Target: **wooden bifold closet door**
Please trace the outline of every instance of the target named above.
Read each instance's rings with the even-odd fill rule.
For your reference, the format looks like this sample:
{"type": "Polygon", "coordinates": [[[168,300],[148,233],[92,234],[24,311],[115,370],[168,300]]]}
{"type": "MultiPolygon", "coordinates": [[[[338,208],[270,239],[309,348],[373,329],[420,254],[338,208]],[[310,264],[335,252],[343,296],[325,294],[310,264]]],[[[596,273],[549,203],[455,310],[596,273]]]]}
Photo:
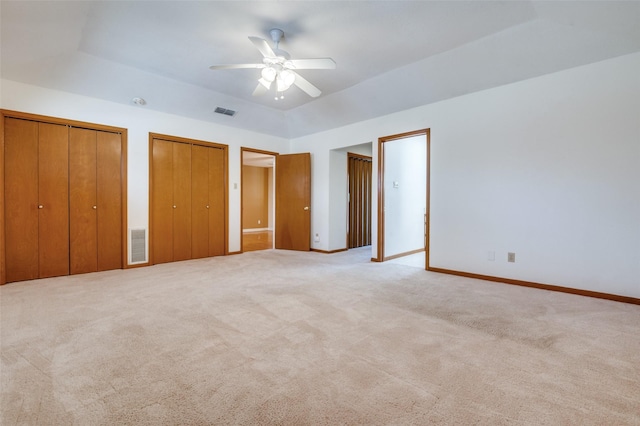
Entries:
{"type": "Polygon", "coordinates": [[[225,255],[224,234],[224,225],[225,218],[224,185],[225,159],[223,150],[219,148],[193,145],[192,152],[192,258],[200,258],[221,255],[225,255]]]}
{"type": "Polygon", "coordinates": [[[68,179],[68,139],[66,126],[24,120],[6,117],[5,122],[5,210],[6,280],[10,282],[65,275],[69,274],[69,256],[68,179]]]}
{"type": "Polygon", "coordinates": [[[122,260],[121,230],[122,226],[120,213],[122,208],[121,188],[121,143],[119,134],[71,127],[69,138],[69,182],[70,194],[69,201],[70,223],[70,274],[100,271],[120,268],[122,260]]]}
{"type": "Polygon", "coordinates": [[[224,255],[226,251],[226,233],[225,229],[226,215],[225,195],[226,185],[226,151],[221,148],[168,140],[153,137],[151,146],[152,202],[151,209],[152,217],[151,230],[153,263],[155,264],[220,255],[224,255]]]}
{"type": "Polygon", "coordinates": [[[153,173],[153,203],[152,207],[153,227],[153,249],[154,263],[162,263],[190,259],[191,255],[191,146],[187,144],[176,143],[157,139],[153,141],[152,161],[153,173]]]}
{"type": "Polygon", "coordinates": [[[120,133],[72,127],[66,124],[56,124],[4,116],[5,216],[5,254],[6,282],[11,282],[120,268],[123,264],[123,242],[122,238],[123,220],[123,141],[120,133]]]}

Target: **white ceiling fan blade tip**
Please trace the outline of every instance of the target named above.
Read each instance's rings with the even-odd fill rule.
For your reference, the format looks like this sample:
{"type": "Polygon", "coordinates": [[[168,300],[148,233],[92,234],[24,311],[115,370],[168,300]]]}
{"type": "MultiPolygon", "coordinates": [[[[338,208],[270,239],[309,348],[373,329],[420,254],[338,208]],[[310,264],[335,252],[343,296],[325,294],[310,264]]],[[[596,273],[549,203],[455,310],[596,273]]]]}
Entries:
{"type": "Polygon", "coordinates": [[[214,70],[238,69],[256,69],[263,68],[266,66],[263,64],[229,64],[225,65],[213,65],[209,67],[209,69],[214,70]]]}
{"type": "Polygon", "coordinates": [[[295,76],[294,84],[310,96],[315,98],[319,96],[322,92],[315,86],[298,74],[294,72],[295,76]]]}
{"type": "Polygon", "coordinates": [[[288,61],[294,69],[336,69],[336,63],[330,58],[316,58],[314,59],[295,59],[288,61]]]}
{"type": "Polygon", "coordinates": [[[267,93],[269,89],[261,83],[258,83],[258,84],[252,94],[252,96],[261,96],[267,93]]]}

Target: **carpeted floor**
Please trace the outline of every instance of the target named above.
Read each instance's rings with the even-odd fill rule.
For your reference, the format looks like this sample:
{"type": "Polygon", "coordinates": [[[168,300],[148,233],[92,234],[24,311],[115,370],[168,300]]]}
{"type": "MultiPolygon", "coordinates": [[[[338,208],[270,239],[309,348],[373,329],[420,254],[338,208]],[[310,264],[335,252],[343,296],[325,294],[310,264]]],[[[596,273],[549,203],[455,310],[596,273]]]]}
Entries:
{"type": "Polygon", "coordinates": [[[431,273],[408,265],[369,263],[369,248],[328,255],[270,250],[149,267],[10,284],[1,287],[1,424],[111,425],[328,424],[404,424],[640,425],[640,306],[431,273]]]}

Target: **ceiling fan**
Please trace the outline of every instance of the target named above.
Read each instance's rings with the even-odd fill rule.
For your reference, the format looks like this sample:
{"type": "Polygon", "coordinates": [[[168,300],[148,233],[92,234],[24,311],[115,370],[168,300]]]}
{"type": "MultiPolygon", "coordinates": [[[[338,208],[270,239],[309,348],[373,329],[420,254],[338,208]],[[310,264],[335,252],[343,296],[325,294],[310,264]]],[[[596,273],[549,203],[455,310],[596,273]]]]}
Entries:
{"type": "Polygon", "coordinates": [[[300,59],[292,59],[286,51],[279,49],[279,43],[285,33],[280,29],[271,29],[270,34],[275,46],[273,50],[263,38],[249,36],[249,39],[263,56],[262,63],[248,64],[214,65],[209,68],[215,70],[253,68],[262,69],[260,78],[252,96],[258,96],[267,93],[275,82],[276,99],[285,97],[281,94],[292,86],[295,85],[312,97],[317,97],[322,93],[319,89],[301,76],[295,71],[310,69],[336,69],[336,62],[330,58],[300,59]]]}

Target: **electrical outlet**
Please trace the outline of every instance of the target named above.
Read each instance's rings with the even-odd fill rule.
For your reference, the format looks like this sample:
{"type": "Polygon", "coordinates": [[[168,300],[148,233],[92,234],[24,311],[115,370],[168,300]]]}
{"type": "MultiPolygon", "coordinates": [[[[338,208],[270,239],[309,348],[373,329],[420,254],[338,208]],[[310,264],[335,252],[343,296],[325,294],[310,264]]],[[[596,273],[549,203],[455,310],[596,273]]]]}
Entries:
{"type": "Polygon", "coordinates": [[[515,253],[513,252],[509,252],[508,255],[508,262],[515,263],[515,253]]]}
{"type": "Polygon", "coordinates": [[[314,238],[314,242],[320,242],[320,238],[318,233],[316,233],[314,238]]]}

